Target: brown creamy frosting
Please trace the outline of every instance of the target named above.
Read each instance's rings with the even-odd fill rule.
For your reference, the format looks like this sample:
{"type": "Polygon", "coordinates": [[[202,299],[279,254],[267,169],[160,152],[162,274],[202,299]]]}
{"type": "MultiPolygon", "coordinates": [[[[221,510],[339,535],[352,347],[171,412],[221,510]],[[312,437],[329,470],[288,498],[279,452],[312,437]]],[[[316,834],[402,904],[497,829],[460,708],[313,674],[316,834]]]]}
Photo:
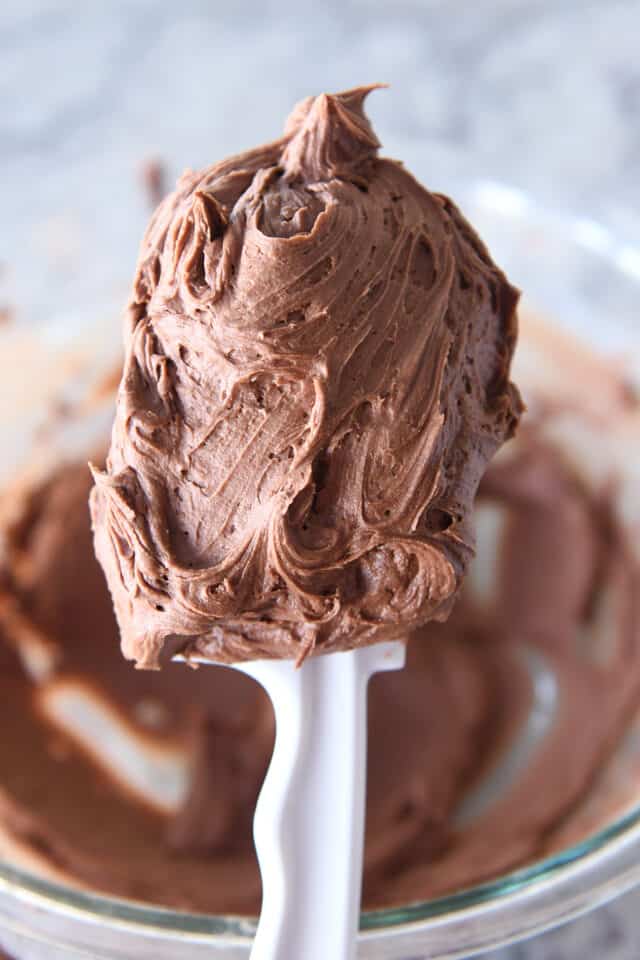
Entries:
{"type": "Polygon", "coordinates": [[[106,471],[94,470],[96,485],[91,498],[96,550],[110,585],[126,657],[143,667],[158,667],[163,653],[186,652],[225,662],[267,657],[303,657],[399,636],[405,628],[447,617],[473,551],[471,506],[486,463],[514,429],[522,406],[508,373],[516,336],[516,292],[493,262],[481,241],[450,199],[426,191],[398,162],[378,157],[379,143],[362,109],[369,86],[343,93],[309,98],[294,108],[282,139],[184,176],[154,214],[143,242],[125,328],[125,362],[106,471]]]}
{"type": "MultiPolygon", "coordinates": [[[[594,798],[611,770],[609,759],[640,707],[640,555],[634,547],[638,531],[621,513],[626,480],[632,485],[640,412],[604,364],[579,362],[577,349],[546,338],[537,352],[530,336],[522,346],[533,370],[543,371],[544,390],[526,391],[530,413],[517,438],[494,460],[481,484],[475,511],[479,552],[447,624],[430,623],[410,635],[406,670],[374,677],[370,692],[364,906],[399,905],[439,895],[491,878],[582,838],[638,796],[637,760],[623,783],[619,771],[594,807],[594,798]],[[543,662],[556,690],[549,728],[520,768],[512,770],[491,802],[481,802],[482,786],[499,771],[539,699],[527,665],[531,660],[543,662]]],[[[251,842],[252,813],[274,740],[271,707],[258,685],[224,666],[192,672],[170,662],[161,672],[134,672],[117,651],[118,630],[103,575],[94,557],[86,500],[91,480],[84,463],[68,463],[41,481],[18,484],[0,499],[0,725],[11,734],[0,738],[0,856],[86,888],[195,911],[257,913],[261,885],[251,842]],[[76,691],[92,703],[108,705],[130,735],[160,758],[184,758],[187,787],[161,808],[142,797],[106,766],[107,738],[86,727],[84,712],[65,727],[49,709],[58,694],[76,691]]]]}

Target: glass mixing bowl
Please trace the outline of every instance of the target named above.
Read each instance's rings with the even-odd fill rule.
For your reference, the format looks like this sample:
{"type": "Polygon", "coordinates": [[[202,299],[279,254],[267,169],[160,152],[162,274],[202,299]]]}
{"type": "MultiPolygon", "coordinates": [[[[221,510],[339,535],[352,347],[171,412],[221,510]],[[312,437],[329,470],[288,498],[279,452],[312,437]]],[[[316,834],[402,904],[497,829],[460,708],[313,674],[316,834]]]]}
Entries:
{"type": "MultiPolygon", "coordinates": [[[[640,881],[640,742],[634,727],[621,746],[629,769],[636,770],[637,780],[605,824],[581,842],[550,857],[491,882],[437,900],[363,914],[357,955],[368,960],[412,960],[462,957],[525,938],[594,908],[640,881]]],[[[447,185],[511,278],[525,291],[524,304],[625,363],[630,383],[640,383],[640,331],[636,310],[640,291],[640,250],[620,243],[598,224],[540,209],[523,193],[494,184],[447,185]]],[[[70,957],[175,960],[248,957],[255,922],[247,918],[193,915],[80,892],[44,880],[0,861],[0,944],[19,960],[65,960],[70,957]]],[[[37,331],[8,330],[2,335],[5,355],[25,338],[40,347],[30,355],[41,363],[42,376],[19,369],[0,386],[0,425],[14,453],[11,464],[5,456],[2,471],[5,476],[26,451],[26,436],[42,426],[51,395],[82,390],[111,364],[118,348],[112,322],[90,325],[66,321],[37,331]],[[72,345],[74,359],[69,370],[56,360],[65,356],[72,345]],[[26,378],[31,383],[28,394],[21,388],[26,378]],[[37,382],[41,388],[35,395],[32,385],[37,382]]],[[[98,411],[104,429],[110,409],[98,411]]]]}

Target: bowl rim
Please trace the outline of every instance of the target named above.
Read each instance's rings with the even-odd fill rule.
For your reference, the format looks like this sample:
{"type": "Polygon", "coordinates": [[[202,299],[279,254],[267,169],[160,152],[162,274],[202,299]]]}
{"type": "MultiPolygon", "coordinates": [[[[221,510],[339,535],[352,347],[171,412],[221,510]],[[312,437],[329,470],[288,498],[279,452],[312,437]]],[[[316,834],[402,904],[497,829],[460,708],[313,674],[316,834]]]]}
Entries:
{"type": "MultiPolygon", "coordinates": [[[[507,944],[557,926],[603,904],[640,883],[640,805],[623,818],[582,843],[534,865],[501,877],[498,881],[471,888],[448,897],[396,909],[362,913],[358,942],[365,956],[381,960],[393,960],[408,951],[427,950],[419,956],[451,960],[507,944]]],[[[107,932],[116,938],[117,949],[130,950],[143,943],[158,946],[171,950],[165,956],[187,959],[212,956],[211,949],[239,958],[248,956],[256,922],[253,918],[189,914],[77,890],[0,863],[0,927],[18,930],[26,925],[38,930],[39,937],[52,937],[55,945],[70,947],[94,938],[98,927],[101,941],[107,932]]],[[[130,957],[125,952],[104,955],[130,957]]]]}

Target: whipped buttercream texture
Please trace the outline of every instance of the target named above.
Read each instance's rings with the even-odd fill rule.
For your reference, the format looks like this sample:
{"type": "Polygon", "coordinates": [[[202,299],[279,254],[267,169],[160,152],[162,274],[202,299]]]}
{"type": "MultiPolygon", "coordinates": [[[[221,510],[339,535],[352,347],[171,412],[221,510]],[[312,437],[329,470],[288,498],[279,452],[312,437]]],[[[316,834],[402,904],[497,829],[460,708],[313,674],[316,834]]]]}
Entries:
{"type": "Polygon", "coordinates": [[[163,657],[179,651],[225,662],[267,657],[297,658],[397,637],[407,628],[447,617],[473,552],[472,503],[487,460],[514,430],[522,406],[508,377],[515,341],[517,292],[493,263],[485,247],[451,201],[424,189],[398,162],[378,157],[379,143],[362,109],[368,88],[306,99],[293,110],[282,139],[185,176],[154,214],[143,242],[125,327],[125,362],[106,471],[96,470],[91,503],[97,555],[108,577],[126,656],[142,667],[157,667],[163,657]]]}

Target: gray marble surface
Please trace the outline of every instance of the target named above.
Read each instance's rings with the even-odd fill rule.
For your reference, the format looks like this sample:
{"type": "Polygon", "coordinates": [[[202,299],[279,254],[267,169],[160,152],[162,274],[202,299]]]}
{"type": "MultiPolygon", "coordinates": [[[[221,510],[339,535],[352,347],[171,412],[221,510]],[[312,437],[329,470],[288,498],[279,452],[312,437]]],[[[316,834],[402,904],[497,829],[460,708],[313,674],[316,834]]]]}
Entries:
{"type": "MultiPolygon", "coordinates": [[[[636,0],[333,0],[322,3],[244,0],[225,3],[202,0],[3,0],[0,10],[0,304],[27,320],[115,310],[122,303],[149,206],[138,175],[145,157],[162,157],[172,179],[186,166],[196,166],[277,134],[292,103],[310,92],[378,80],[390,81],[392,89],[371,96],[370,111],[387,152],[404,160],[428,185],[444,189],[461,177],[490,177],[525,188],[545,203],[600,219],[630,241],[640,240],[640,3],[636,0]]],[[[640,897],[634,893],[564,929],[491,956],[491,960],[629,960],[640,956],[640,897]]]]}

